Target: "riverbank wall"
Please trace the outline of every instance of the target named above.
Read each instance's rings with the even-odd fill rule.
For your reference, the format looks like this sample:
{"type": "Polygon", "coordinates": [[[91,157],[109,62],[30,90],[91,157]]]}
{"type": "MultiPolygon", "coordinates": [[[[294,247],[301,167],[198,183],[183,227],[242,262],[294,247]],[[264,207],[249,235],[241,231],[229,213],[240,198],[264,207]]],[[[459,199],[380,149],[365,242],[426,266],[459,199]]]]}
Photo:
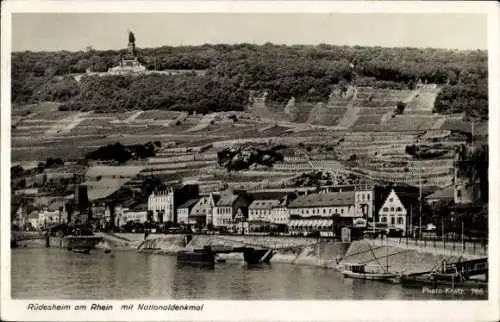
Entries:
{"type": "Polygon", "coordinates": [[[428,249],[407,248],[403,246],[385,245],[369,240],[360,240],[352,243],[345,255],[340,263],[341,265],[347,263],[366,264],[371,266],[386,267],[388,266],[388,270],[392,272],[407,274],[413,273],[426,272],[430,271],[438,267],[443,260],[449,263],[453,263],[465,258],[461,256],[448,255],[440,254],[428,249]]]}
{"type": "MultiPolygon", "coordinates": [[[[185,235],[150,235],[147,240],[139,240],[145,236],[136,234],[134,241],[128,235],[129,247],[135,247],[136,251],[165,255],[174,255],[179,251],[200,248],[204,246],[246,247],[269,248],[274,249],[274,255],[271,259],[270,263],[282,263],[339,269],[344,263],[356,263],[384,267],[388,266],[390,271],[407,274],[421,272],[430,271],[437,267],[444,260],[451,264],[467,257],[448,254],[440,254],[425,248],[409,248],[399,245],[382,245],[371,240],[360,240],[347,243],[335,241],[297,237],[244,236],[218,235],[194,235],[191,240],[187,240],[185,235]]],[[[221,254],[220,257],[230,261],[243,261],[243,255],[238,253],[231,254],[221,254]]]]}

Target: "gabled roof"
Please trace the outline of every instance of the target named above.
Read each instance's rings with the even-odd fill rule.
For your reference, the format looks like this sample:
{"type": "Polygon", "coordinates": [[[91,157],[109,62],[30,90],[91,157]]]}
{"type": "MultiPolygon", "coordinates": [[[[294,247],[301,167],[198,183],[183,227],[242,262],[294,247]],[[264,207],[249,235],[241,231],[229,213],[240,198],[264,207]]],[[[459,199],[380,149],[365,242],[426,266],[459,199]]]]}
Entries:
{"type": "Polygon", "coordinates": [[[445,188],[444,188],[433,193],[424,198],[427,200],[437,199],[440,200],[450,200],[454,199],[454,190],[452,186],[450,186],[445,188]]]}
{"type": "Polygon", "coordinates": [[[289,208],[298,208],[319,207],[342,206],[347,206],[354,205],[354,191],[349,191],[345,192],[325,193],[319,193],[311,194],[299,197],[293,201],[289,204],[289,208]]]}
{"type": "MultiPolygon", "coordinates": [[[[394,193],[400,201],[404,208],[408,210],[412,208],[418,207],[419,203],[419,197],[418,193],[398,192],[394,191],[394,193]]],[[[383,207],[386,202],[387,202],[389,197],[392,192],[392,190],[384,199],[382,206],[383,207]]]]}
{"type": "Polygon", "coordinates": [[[226,192],[225,193],[221,193],[220,198],[216,205],[216,206],[220,207],[221,206],[232,206],[234,202],[239,196],[235,194],[226,192]]]}
{"type": "Polygon", "coordinates": [[[178,207],[178,209],[185,208],[191,209],[200,199],[201,198],[194,198],[196,199],[191,199],[187,201],[178,207]]]}
{"type": "Polygon", "coordinates": [[[280,201],[275,199],[270,199],[272,200],[255,200],[250,204],[249,209],[270,209],[276,207],[280,205],[280,201]]]}

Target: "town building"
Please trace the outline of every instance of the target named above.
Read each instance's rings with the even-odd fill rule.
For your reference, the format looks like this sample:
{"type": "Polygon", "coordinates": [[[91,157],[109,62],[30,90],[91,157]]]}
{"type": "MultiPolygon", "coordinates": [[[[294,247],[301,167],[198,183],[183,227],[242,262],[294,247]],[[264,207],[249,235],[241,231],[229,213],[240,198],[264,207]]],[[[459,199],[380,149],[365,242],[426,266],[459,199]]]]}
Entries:
{"type": "Polygon", "coordinates": [[[409,231],[414,216],[418,216],[419,202],[418,195],[416,194],[399,192],[398,194],[393,188],[383,203],[379,213],[379,222],[387,226],[388,229],[397,229],[401,231],[405,234],[409,231]]]}
{"type": "Polygon", "coordinates": [[[147,209],[152,212],[152,221],[162,223],[167,222],[178,223],[177,216],[177,208],[186,202],[191,199],[199,198],[199,185],[185,185],[181,187],[177,186],[159,188],[154,190],[148,198],[147,209]]]}
{"type": "Polygon", "coordinates": [[[248,200],[242,195],[230,190],[226,190],[221,193],[220,197],[213,210],[213,227],[232,227],[235,222],[239,222],[246,221],[248,214],[248,200]]]}
{"type": "Polygon", "coordinates": [[[174,205],[174,188],[167,188],[163,190],[156,190],[152,192],[148,199],[148,210],[153,212],[153,221],[162,223],[163,222],[174,222],[175,218],[174,205]]]}
{"type": "Polygon", "coordinates": [[[137,204],[129,208],[125,209],[120,213],[121,223],[123,225],[130,221],[138,223],[145,223],[148,219],[148,214],[147,205],[145,204],[137,204]]]}
{"type": "Polygon", "coordinates": [[[177,223],[183,225],[195,225],[196,223],[196,219],[191,216],[191,213],[194,207],[199,201],[200,199],[196,198],[198,199],[191,199],[187,201],[178,207],[177,212],[177,223]]]}
{"type": "Polygon", "coordinates": [[[190,217],[194,219],[198,227],[204,227],[209,224],[212,224],[212,220],[213,210],[217,201],[219,200],[219,196],[215,194],[211,193],[210,194],[202,196],[194,206],[190,213],[190,217]]]}
{"type": "Polygon", "coordinates": [[[354,219],[362,217],[355,212],[355,191],[340,191],[338,192],[322,193],[310,194],[299,197],[291,202],[288,207],[290,216],[289,229],[292,231],[318,231],[331,230],[334,223],[334,218],[340,224],[349,226],[353,225],[354,219]]]}
{"type": "Polygon", "coordinates": [[[248,220],[247,231],[253,232],[254,231],[268,231],[271,225],[272,221],[272,210],[280,205],[280,200],[276,199],[272,199],[268,200],[257,199],[250,204],[248,208],[248,220]]]}

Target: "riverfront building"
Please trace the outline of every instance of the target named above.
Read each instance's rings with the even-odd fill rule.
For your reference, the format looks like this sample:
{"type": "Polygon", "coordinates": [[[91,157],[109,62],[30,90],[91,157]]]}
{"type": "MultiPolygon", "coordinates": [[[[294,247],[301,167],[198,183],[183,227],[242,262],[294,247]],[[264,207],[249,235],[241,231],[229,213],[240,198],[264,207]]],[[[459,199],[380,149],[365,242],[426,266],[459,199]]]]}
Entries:
{"type": "Polygon", "coordinates": [[[405,193],[402,192],[398,193],[393,189],[386,198],[379,212],[379,223],[386,224],[389,229],[397,229],[401,231],[405,234],[408,230],[412,215],[416,216],[419,203],[418,199],[418,195],[405,193]]]}
{"type": "Polygon", "coordinates": [[[195,218],[191,216],[194,206],[198,203],[200,199],[190,199],[183,204],[178,207],[177,212],[177,223],[179,224],[186,225],[192,225],[196,224],[196,220],[195,218]]]}
{"type": "Polygon", "coordinates": [[[227,190],[221,193],[220,198],[216,204],[213,210],[213,225],[216,227],[231,227],[235,221],[242,222],[240,221],[245,221],[248,215],[248,201],[241,195],[234,192],[230,190],[227,190]]]}
{"type": "Polygon", "coordinates": [[[193,206],[189,217],[193,218],[196,223],[196,225],[202,227],[208,224],[212,224],[213,219],[212,217],[214,208],[216,203],[219,199],[219,196],[211,193],[208,195],[203,196],[197,200],[199,201],[193,206]]]}
{"type": "Polygon", "coordinates": [[[302,196],[291,202],[288,207],[290,216],[289,228],[291,232],[316,231],[331,231],[334,223],[334,217],[340,223],[349,225],[353,225],[355,219],[363,216],[355,211],[355,191],[344,191],[342,192],[337,192],[310,194],[302,196]]]}
{"type": "Polygon", "coordinates": [[[152,191],[154,192],[149,196],[148,201],[147,210],[153,212],[153,221],[160,222],[167,222],[169,221],[174,222],[175,217],[174,210],[174,188],[166,188],[168,189],[152,191]]]}

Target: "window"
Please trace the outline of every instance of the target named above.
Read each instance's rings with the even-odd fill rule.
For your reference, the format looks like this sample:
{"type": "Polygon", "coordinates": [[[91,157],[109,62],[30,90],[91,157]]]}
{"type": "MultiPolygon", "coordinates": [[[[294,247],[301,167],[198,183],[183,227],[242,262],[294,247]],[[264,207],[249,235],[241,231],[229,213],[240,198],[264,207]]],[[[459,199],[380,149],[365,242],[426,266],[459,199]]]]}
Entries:
{"type": "Polygon", "coordinates": [[[460,198],[462,197],[461,190],[459,189],[457,189],[457,197],[460,198]]]}
{"type": "Polygon", "coordinates": [[[386,221],[386,217],[384,216],[381,217],[381,222],[385,223],[386,221]]]}
{"type": "Polygon", "coordinates": [[[389,202],[393,202],[393,197],[391,197],[390,199],[389,197],[389,202]]]}
{"type": "Polygon", "coordinates": [[[393,212],[394,211],[394,207],[390,207],[390,211],[393,212]]]}
{"type": "Polygon", "coordinates": [[[323,214],[326,214],[326,209],[323,209],[323,214]]]}
{"type": "Polygon", "coordinates": [[[332,213],[332,209],[330,207],[329,211],[330,215],[332,213]]]}
{"type": "Polygon", "coordinates": [[[402,211],[402,208],[401,207],[397,207],[397,211],[400,212],[402,211]]]}
{"type": "Polygon", "coordinates": [[[388,210],[388,207],[384,207],[383,210],[385,212],[389,211],[388,210]]]}
{"type": "Polygon", "coordinates": [[[400,217],[397,219],[397,223],[398,225],[402,225],[403,223],[403,219],[404,218],[400,217]]]}
{"type": "Polygon", "coordinates": [[[342,207],[341,212],[341,214],[344,214],[344,209],[342,207]]]}
{"type": "Polygon", "coordinates": [[[370,200],[370,194],[367,195],[367,200],[370,200]]]}
{"type": "Polygon", "coordinates": [[[391,217],[391,225],[394,225],[395,223],[395,218],[393,217],[391,217]]]}

